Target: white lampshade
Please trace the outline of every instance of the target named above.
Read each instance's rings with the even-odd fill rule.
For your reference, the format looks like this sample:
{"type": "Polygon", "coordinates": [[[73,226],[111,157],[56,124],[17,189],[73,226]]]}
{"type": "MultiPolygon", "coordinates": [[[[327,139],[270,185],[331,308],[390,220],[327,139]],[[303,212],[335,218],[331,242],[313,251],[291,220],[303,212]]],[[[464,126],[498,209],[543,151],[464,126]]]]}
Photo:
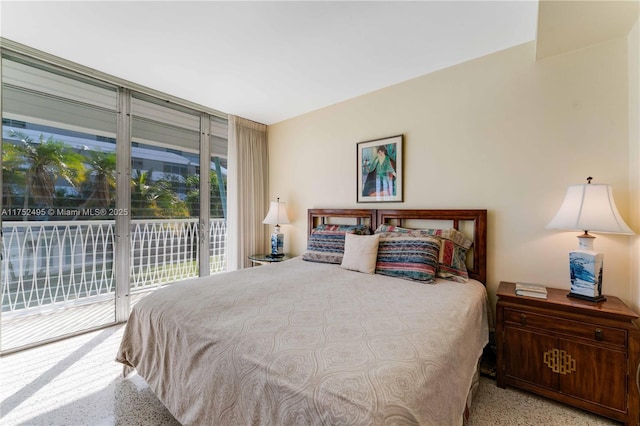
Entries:
{"type": "Polygon", "coordinates": [[[279,197],[277,202],[270,202],[270,207],[266,217],[263,221],[263,224],[277,225],[284,224],[289,224],[290,222],[286,212],[286,202],[279,202],[279,197]]]}
{"type": "Polygon", "coordinates": [[[605,233],[611,233],[632,235],[634,233],[621,217],[614,202],[612,186],[604,184],[590,184],[573,185],[568,187],[563,203],[553,219],[547,224],[546,228],[555,229],[589,231],[605,233]]]}

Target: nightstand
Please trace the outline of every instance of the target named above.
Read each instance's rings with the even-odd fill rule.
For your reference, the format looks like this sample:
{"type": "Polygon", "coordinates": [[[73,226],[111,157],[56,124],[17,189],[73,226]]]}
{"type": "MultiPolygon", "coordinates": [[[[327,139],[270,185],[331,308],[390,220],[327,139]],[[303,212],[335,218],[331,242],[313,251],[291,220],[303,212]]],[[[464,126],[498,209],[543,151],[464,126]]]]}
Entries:
{"type": "Polygon", "coordinates": [[[496,325],[497,359],[497,383],[499,387],[513,386],[604,416],[632,425],[638,425],[640,421],[640,392],[637,383],[640,365],[640,330],[634,322],[639,316],[616,297],[608,296],[606,302],[594,303],[566,297],[568,290],[547,288],[548,296],[546,300],[515,295],[515,283],[501,282],[497,292],[496,325]]]}
{"type": "Polygon", "coordinates": [[[277,262],[279,262],[290,259],[292,257],[286,253],[284,256],[276,257],[269,254],[253,254],[247,257],[255,263],[260,264],[267,264],[277,262]]]}

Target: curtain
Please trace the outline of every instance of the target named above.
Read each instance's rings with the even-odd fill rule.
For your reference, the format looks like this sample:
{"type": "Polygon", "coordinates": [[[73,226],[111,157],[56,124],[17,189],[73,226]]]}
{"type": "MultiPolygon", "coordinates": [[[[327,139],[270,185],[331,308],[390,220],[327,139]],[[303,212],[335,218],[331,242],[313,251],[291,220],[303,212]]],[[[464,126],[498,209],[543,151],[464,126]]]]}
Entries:
{"type": "Polygon", "coordinates": [[[266,237],[265,226],[262,222],[266,214],[266,208],[268,204],[268,159],[267,126],[238,117],[229,115],[228,188],[227,270],[230,271],[251,266],[252,262],[247,259],[249,255],[263,252],[266,245],[266,237]]]}

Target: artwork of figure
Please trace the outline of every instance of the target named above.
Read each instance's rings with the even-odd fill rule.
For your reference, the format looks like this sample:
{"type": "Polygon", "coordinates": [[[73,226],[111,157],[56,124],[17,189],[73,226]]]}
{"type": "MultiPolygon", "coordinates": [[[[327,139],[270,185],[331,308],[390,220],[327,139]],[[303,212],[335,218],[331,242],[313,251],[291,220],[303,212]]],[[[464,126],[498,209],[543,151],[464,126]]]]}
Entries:
{"type": "Polygon", "coordinates": [[[402,158],[403,148],[403,136],[399,135],[386,138],[357,143],[357,202],[403,202],[403,162],[402,158]]]}
{"type": "Polygon", "coordinates": [[[363,195],[368,196],[379,196],[383,197],[396,195],[395,182],[396,177],[395,164],[395,160],[390,157],[386,146],[382,145],[377,147],[367,149],[367,156],[363,162],[363,173],[367,178],[362,180],[365,182],[363,186],[363,195]]]}

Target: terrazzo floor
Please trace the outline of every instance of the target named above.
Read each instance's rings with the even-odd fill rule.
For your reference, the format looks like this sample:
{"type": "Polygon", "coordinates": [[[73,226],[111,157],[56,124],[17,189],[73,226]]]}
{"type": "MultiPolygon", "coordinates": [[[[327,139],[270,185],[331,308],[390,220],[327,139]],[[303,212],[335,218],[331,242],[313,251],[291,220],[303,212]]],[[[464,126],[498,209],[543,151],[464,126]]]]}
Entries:
{"type": "MultiPolygon", "coordinates": [[[[119,325],[6,356],[0,358],[0,424],[4,426],[22,425],[85,426],[101,425],[144,426],[179,425],[155,396],[140,377],[134,374],[126,378],[121,377],[122,367],[114,359],[125,326],[119,325]]],[[[614,425],[618,423],[517,390],[497,388],[493,380],[482,376],[479,392],[472,408],[469,426],[502,425],[614,425]]]]}

